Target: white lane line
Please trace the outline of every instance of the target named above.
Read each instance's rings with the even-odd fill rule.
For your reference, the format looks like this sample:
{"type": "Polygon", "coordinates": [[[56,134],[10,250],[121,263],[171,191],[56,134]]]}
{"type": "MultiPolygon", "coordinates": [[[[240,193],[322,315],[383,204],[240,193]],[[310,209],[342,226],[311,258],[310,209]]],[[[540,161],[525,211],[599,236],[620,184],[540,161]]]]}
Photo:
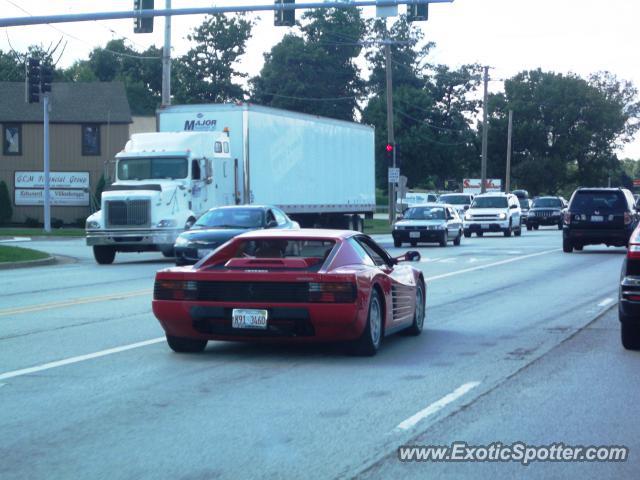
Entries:
{"type": "Polygon", "coordinates": [[[552,249],[554,250],[549,250],[535,253],[512,258],[492,263],[477,266],[451,272],[444,274],[434,276],[425,278],[426,282],[440,279],[445,278],[483,269],[515,262],[520,261],[526,259],[561,251],[561,249],[552,249]]]}
{"type": "Polygon", "coordinates": [[[471,390],[478,386],[481,382],[476,381],[472,382],[469,382],[462,385],[452,392],[448,394],[402,422],[394,429],[405,431],[414,427],[415,425],[429,416],[434,414],[467,393],[471,390]]]}
{"type": "Polygon", "coordinates": [[[614,301],[614,299],[610,297],[603,299],[599,304],[598,302],[598,307],[604,307],[610,304],[614,301]]]}
{"type": "Polygon", "coordinates": [[[73,357],[36,366],[8,372],[0,374],[0,380],[2,380],[30,374],[58,367],[80,362],[129,350],[146,346],[162,342],[165,340],[165,337],[159,337],[153,339],[113,348],[92,353],[73,357]]]}

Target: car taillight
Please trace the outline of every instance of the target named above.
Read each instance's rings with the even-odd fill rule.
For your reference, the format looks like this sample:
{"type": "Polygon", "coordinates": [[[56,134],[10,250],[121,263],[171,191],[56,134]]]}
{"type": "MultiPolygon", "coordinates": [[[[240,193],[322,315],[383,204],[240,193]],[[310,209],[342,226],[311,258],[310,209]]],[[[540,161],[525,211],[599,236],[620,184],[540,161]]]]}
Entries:
{"type": "Polygon", "coordinates": [[[569,225],[571,222],[571,213],[569,212],[565,212],[564,215],[564,224],[569,225]]]}
{"type": "Polygon", "coordinates": [[[357,295],[357,290],[355,284],[347,282],[336,283],[336,282],[316,283],[309,283],[309,302],[334,303],[350,303],[355,302],[357,295]]]}
{"type": "Polygon", "coordinates": [[[154,287],[154,299],[159,300],[197,300],[197,282],[193,281],[165,280],[156,280],[154,287]]]}
{"type": "Polygon", "coordinates": [[[632,220],[632,219],[631,215],[627,212],[625,212],[624,215],[624,224],[627,225],[631,224],[632,220]]]}
{"type": "Polygon", "coordinates": [[[627,258],[630,259],[640,259],[640,244],[630,244],[628,248],[627,254],[627,258]]]}

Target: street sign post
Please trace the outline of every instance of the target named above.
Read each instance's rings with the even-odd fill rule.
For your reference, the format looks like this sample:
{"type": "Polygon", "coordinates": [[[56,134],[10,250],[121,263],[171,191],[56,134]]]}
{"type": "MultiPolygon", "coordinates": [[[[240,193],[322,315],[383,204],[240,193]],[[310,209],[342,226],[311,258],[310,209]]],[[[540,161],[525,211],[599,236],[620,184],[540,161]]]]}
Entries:
{"type": "Polygon", "coordinates": [[[388,170],[388,183],[392,183],[395,184],[399,183],[400,177],[400,169],[398,168],[390,167],[388,170]]]}

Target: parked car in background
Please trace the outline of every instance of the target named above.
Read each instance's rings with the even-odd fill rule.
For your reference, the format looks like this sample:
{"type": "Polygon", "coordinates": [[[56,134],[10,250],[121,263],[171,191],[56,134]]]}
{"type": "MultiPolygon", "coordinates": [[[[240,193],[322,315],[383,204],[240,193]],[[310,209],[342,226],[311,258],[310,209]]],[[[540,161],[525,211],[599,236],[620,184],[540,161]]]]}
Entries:
{"type": "Polygon", "coordinates": [[[621,340],[624,348],[632,350],[640,350],[640,227],[636,227],[630,239],[626,258],[622,265],[621,278],[619,289],[618,314],[621,327],[621,340]]]}
{"type": "Polygon", "coordinates": [[[419,242],[437,242],[442,247],[446,247],[448,242],[452,241],[454,245],[459,246],[463,233],[463,222],[452,205],[436,203],[429,203],[412,207],[405,211],[403,218],[395,222],[392,232],[395,247],[401,247],[402,243],[410,243],[413,247],[419,242]]]}
{"type": "Polygon", "coordinates": [[[463,218],[465,212],[470,206],[473,200],[474,195],[470,194],[454,193],[441,194],[438,199],[438,203],[447,204],[451,205],[457,212],[463,218]]]}
{"type": "Polygon", "coordinates": [[[349,341],[354,354],[375,355],[384,337],[403,330],[412,335],[419,335],[423,328],[425,313],[426,285],[421,271],[403,262],[420,260],[419,252],[409,252],[394,259],[371,238],[354,231],[301,229],[297,230],[263,230],[241,234],[193,267],[175,267],[157,272],[154,289],[153,311],[165,331],[168,344],[175,352],[198,352],[204,350],[209,340],[250,341],[265,339],[298,342],[349,341]]]}
{"type": "Polygon", "coordinates": [[[526,225],[528,230],[537,229],[542,225],[549,225],[556,226],[561,231],[563,227],[563,216],[565,205],[561,197],[553,196],[545,196],[534,199],[531,207],[528,213],[527,221],[526,225]]]}
{"type": "Polygon", "coordinates": [[[626,246],[633,231],[638,223],[638,217],[633,196],[629,190],[618,188],[579,188],[572,195],[568,209],[564,214],[563,235],[563,252],[570,253],[573,249],[582,250],[585,245],[602,244],[609,246],[626,246]]]}
{"type": "Polygon", "coordinates": [[[194,264],[214,251],[218,247],[239,234],[258,229],[296,229],[300,226],[293,221],[281,210],[273,206],[244,205],[238,206],[219,207],[211,209],[201,216],[190,229],[179,235],[174,245],[176,265],[194,264]]]}
{"type": "Polygon", "coordinates": [[[507,194],[499,192],[492,192],[475,196],[474,200],[470,208],[466,212],[464,218],[464,237],[470,237],[474,232],[479,237],[488,232],[501,232],[507,237],[511,236],[512,232],[515,236],[520,236],[522,232],[521,215],[520,205],[517,197],[513,194],[507,194]]]}
{"type": "Polygon", "coordinates": [[[420,192],[407,192],[404,198],[398,198],[396,206],[397,213],[403,213],[406,209],[414,206],[431,202],[438,202],[438,195],[434,193],[420,192]]]}

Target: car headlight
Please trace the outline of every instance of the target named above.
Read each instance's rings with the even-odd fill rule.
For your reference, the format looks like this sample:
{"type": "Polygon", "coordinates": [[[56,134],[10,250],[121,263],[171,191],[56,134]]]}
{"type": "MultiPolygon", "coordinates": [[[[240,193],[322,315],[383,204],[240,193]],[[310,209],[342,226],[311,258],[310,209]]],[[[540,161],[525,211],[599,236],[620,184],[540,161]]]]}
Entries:
{"type": "Polygon", "coordinates": [[[502,220],[506,219],[507,217],[506,213],[500,213],[498,216],[499,219],[502,220]]]}
{"type": "Polygon", "coordinates": [[[178,222],[174,219],[164,219],[159,222],[158,221],[157,227],[159,228],[163,228],[176,227],[178,222]]]}
{"type": "Polygon", "coordinates": [[[87,221],[86,224],[86,230],[89,230],[100,229],[101,227],[100,223],[96,221],[87,221]]]}
{"type": "Polygon", "coordinates": [[[189,242],[188,238],[180,236],[179,235],[175,242],[175,246],[178,247],[183,247],[188,245],[189,243],[189,242]]]}

